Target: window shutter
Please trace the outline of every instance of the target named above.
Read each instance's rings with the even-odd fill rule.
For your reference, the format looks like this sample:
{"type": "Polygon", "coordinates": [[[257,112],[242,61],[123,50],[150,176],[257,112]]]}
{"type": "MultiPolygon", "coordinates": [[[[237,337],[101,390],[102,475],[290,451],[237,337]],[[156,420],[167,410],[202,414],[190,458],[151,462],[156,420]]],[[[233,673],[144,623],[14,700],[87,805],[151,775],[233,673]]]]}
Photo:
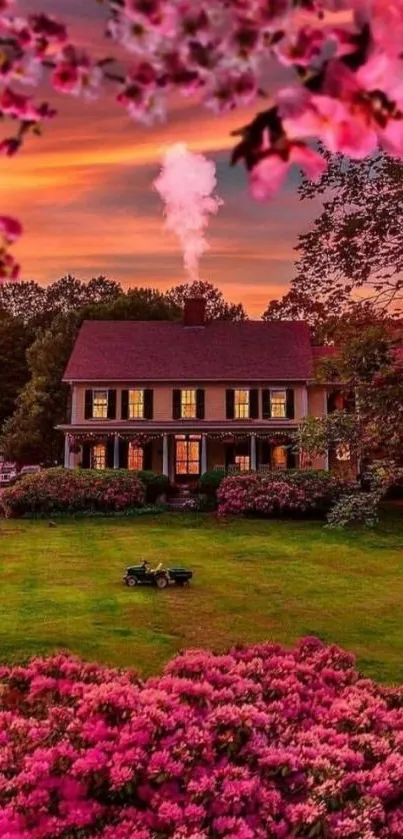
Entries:
{"type": "Polygon", "coordinates": [[[149,442],[143,446],[143,470],[152,470],[152,455],[153,453],[152,448],[152,444],[153,443],[149,442]]]}
{"type": "Polygon", "coordinates": [[[121,419],[126,421],[129,417],[129,391],[127,390],[122,390],[121,395],[121,419]]]}
{"type": "Polygon", "coordinates": [[[204,420],[205,416],[205,393],[204,389],[197,389],[196,394],[196,417],[200,420],[204,420]]]}
{"type": "Polygon", "coordinates": [[[123,439],[119,439],[119,469],[128,469],[128,441],[123,439]]]}
{"type": "Polygon", "coordinates": [[[298,468],[298,457],[297,452],[293,451],[293,447],[289,447],[288,449],[287,447],[287,469],[294,469],[298,468]]]}
{"type": "Polygon", "coordinates": [[[286,394],[286,415],[288,419],[294,419],[295,415],[294,404],[294,389],[287,389],[286,394]]]}
{"type": "Polygon", "coordinates": [[[181,389],[173,389],[173,402],[172,411],[173,419],[181,419],[181,389]]]}
{"type": "Polygon", "coordinates": [[[93,394],[92,390],[86,390],[85,393],[85,419],[91,419],[93,415],[93,394]]]}
{"type": "Polygon", "coordinates": [[[154,391],[151,389],[146,389],[144,392],[144,419],[151,420],[153,419],[154,411],[153,403],[154,401],[154,391]]]}
{"type": "Polygon", "coordinates": [[[91,465],[91,457],[90,444],[88,443],[84,443],[82,449],[82,468],[87,469],[89,469],[91,465]]]}
{"type": "Polygon", "coordinates": [[[227,389],[226,394],[226,419],[234,419],[235,413],[235,393],[233,389],[227,389]]]}
{"type": "Polygon", "coordinates": [[[271,418],[271,409],[270,394],[270,390],[266,389],[262,391],[262,416],[265,421],[271,418]]]}
{"type": "Polygon", "coordinates": [[[231,444],[227,444],[225,448],[225,467],[227,472],[229,468],[229,467],[234,464],[235,460],[235,446],[231,444]]]}
{"type": "Polygon", "coordinates": [[[250,419],[259,419],[259,391],[256,389],[252,389],[249,394],[250,404],[250,419]]]}
{"type": "Polygon", "coordinates": [[[114,467],[114,441],[112,440],[108,440],[106,444],[106,468],[109,469],[113,469],[114,467]]]}
{"type": "Polygon", "coordinates": [[[116,390],[108,390],[108,408],[107,415],[108,419],[116,419],[116,390]]]}

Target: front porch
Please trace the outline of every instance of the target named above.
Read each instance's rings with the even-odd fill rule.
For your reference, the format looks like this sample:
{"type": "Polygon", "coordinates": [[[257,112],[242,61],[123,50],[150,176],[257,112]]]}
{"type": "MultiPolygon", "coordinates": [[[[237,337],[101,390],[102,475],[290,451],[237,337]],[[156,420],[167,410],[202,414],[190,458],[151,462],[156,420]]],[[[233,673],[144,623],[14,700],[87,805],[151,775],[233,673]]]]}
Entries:
{"type": "Polygon", "coordinates": [[[270,469],[295,468],[299,466],[299,458],[296,452],[293,432],[284,430],[231,432],[210,430],[203,432],[181,429],[173,431],[139,432],[120,430],[81,431],[69,429],[65,431],[65,453],[64,464],[66,468],[77,468],[150,470],[167,475],[173,483],[190,483],[197,480],[206,471],[221,469],[230,472],[266,471],[270,469]]]}

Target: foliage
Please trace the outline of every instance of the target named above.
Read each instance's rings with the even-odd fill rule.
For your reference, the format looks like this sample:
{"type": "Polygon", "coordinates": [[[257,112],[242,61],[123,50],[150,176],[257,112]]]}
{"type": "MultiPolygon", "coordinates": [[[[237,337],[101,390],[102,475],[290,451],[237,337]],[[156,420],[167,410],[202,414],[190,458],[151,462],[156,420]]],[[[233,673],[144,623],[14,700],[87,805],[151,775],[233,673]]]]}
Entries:
{"type": "MultiPolygon", "coordinates": [[[[271,196],[282,184],[291,166],[297,165],[314,181],[326,170],[326,160],[308,141],[319,139],[327,151],[344,153],[355,159],[365,158],[379,147],[400,158],[403,152],[401,70],[402,0],[391,3],[351,0],[341,3],[346,14],[337,25],[323,13],[337,9],[340,4],[325,0],[298,0],[268,5],[266,0],[202,1],[197,10],[189,0],[152,0],[106,0],[108,56],[94,58],[72,43],[65,25],[44,13],[31,14],[26,18],[11,15],[12,0],[0,0],[0,35],[6,53],[1,73],[5,84],[0,100],[0,115],[6,126],[0,149],[9,157],[18,152],[27,136],[40,134],[43,123],[55,116],[57,110],[46,102],[38,104],[19,87],[39,85],[45,72],[52,88],[61,93],[82,97],[87,102],[97,98],[106,84],[116,86],[116,99],[134,119],[147,124],[163,117],[170,93],[200,95],[205,105],[220,113],[267,99],[272,86],[267,72],[273,61],[294,71],[294,84],[284,81],[252,121],[234,133],[241,138],[233,153],[232,164],[244,159],[254,197],[261,201],[271,196]],[[6,136],[10,122],[12,133],[6,136]]],[[[20,222],[7,216],[0,216],[1,249],[0,278],[16,278],[19,268],[8,249],[22,233],[20,222]]]]}
{"type": "Polygon", "coordinates": [[[225,469],[219,470],[210,470],[201,475],[199,485],[201,492],[211,497],[215,498],[218,490],[222,482],[226,477],[226,473],[225,469]]]}
{"type": "Polygon", "coordinates": [[[66,470],[62,468],[44,470],[39,473],[25,476],[12,486],[6,488],[1,499],[1,505],[7,517],[18,517],[27,514],[51,514],[55,512],[97,511],[105,512],[116,511],[141,507],[145,500],[145,489],[137,475],[126,470],[103,471],[81,470],[66,470]]]}
{"type": "Polygon", "coordinates": [[[15,409],[19,391],[23,388],[29,378],[29,374],[26,353],[34,337],[32,329],[26,327],[22,321],[16,318],[11,318],[6,315],[0,318],[0,429],[7,418],[12,414],[15,409]]]}
{"type": "Polygon", "coordinates": [[[332,528],[337,527],[344,527],[357,524],[372,528],[378,523],[379,517],[379,505],[383,494],[378,491],[369,491],[342,495],[329,512],[327,518],[327,526],[332,528]]]}
{"type": "Polygon", "coordinates": [[[206,320],[212,320],[241,321],[248,318],[242,304],[242,303],[235,304],[227,302],[224,297],[222,292],[211,283],[203,281],[195,281],[192,283],[186,283],[172,288],[167,294],[167,299],[180,308],[183,308],[186,300],[196,297],[205,299],[206,305],[206,320]]]}
{"type": "Polygon", "coordinates": [[[340,307],[348,303],[352,293],[358,292],[379,307],[384,308],[403,301],[403,235],[398,220],[401,216],[403,200],[403,168],[400,161],[383,153],[360,160],[349,160],[339,155],[329,159],[329,168],[317,185],[304,183],[300,189],[302,198],[323,200],[323,209],[312,225],[310,230],[299,237],[297,273],[292,287],[307,296],[314,295],[330,310],[340,311],[340,307]]]}
{"type": "Polygon", "coordinates": [[[361,425],[357,415],[341,410],[336,410],[320,417],[308,416],[303,418],[296,432],[297,445],[304,455],[312,458],[325,453],[343,443],[347,443],[358,449],[361,441],[361,425]]]}
{"type": "Polygon", "coordinates": [[[144,470],[136,473],[139,479],[145,487],[145,492],[146,494],[145,499],[147,503],[151,504],[155,503],[160,496],[167,494],[170,490],[170,481],[168,476],[148,470],[144,470]]]}
{"type": "Polygon", "coordinates": [[[349,484],[329,473],[299,470],[299,472],[292,470],[288,471],[258,474],[254,473],[242,475],[230,476],[224,479],[217,493],[219,505],[218,510],[220,515],[239,515],[280,516],[323,515],[346,488],[349,484]]]}
{"type": "Polygon", "coordinates": [[[50,284],[45,288],[32,281],[6,282],[0,285],[0,307],[11,316],[33,326],[48,326],[54,317],[61,313],[75,312],[79,309],[88,306],[110,303],[124,293],[119,284],[102,276],[96,277],[85,282],[68,275],[50,284]]]}
{"type": "Polygon", "coordinates": [[[0,827],[2,834],[27,839],[59,839],[68,835],[104,839],[210,839],[262,839],[292,835],[332,839],[350,839],[364,835],[387,839],[399,839],[403,830],[400,796],[400,747],[403,729],[401,688],[387,689],[360,677],[351,655],[334,646],[326,646],[315,638],[304,638],[291,651],[270,643],[232,650],[224,656],[196,650],[183,653],[167,665],[161,676],[142,683],[132,672],[112,670],[63,655],[31,660],[27,665],[1,668],[1,751],[7,786],[0,793],[2,800],[0,827]]]}

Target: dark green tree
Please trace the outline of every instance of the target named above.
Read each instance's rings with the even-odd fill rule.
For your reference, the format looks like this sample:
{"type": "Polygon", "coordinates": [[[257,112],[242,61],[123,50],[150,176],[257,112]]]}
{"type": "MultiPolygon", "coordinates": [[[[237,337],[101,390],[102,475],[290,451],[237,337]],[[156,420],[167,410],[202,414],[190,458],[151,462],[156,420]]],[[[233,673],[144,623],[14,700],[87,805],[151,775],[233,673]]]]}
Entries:
{"type": "Polygon", "coordinates": [[[0,430],[5,421],[15,410],[18,395],[28,380],[29,376],[27,357],[27,351],[34,338],[34,331],[19,318],[15,318],[4,315],[0,320],[0,430]]]}
{"type": "Polygon", "coordinates": [[[242,303],[231,303],[225,300],[222,292],[211,283],[203,281],[194,281],[196,282],[178,285],[169,290],[166,296],[172,303],[182,309],[186,300],[193,297],[202,297],[206,302],[206,316],[208,320],[216,320],[239,321],[245,320],[247,316],[242,303]]]}

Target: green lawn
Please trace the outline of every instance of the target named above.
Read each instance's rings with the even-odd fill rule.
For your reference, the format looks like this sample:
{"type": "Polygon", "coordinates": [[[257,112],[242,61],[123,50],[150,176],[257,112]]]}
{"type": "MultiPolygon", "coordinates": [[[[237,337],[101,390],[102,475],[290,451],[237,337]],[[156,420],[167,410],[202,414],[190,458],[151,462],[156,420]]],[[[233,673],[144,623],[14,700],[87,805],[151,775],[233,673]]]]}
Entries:
{"type": "Polygon", "coordinates": [[[357,533],[326,531],[320,524],[254,521],[218,522],[208,517],[163,515],[151,518],[62,521],[53,529],[46,522],[22,521],[0,521],[0,659],[13,661],[62,648],[111,665],[129,665],[145,675],[156,672],[180,648],[202,646],[222,650],[237,642],[255,642],[268,639],[289,644],[304,634],[313,634],[355,652],[364,673],[387,682],[403,682],[403,519],[391,518],[375,532],[357,533]],[[187,589],[174,588],[160,592],[149,588],[128,589],[120,582],[125,566],[142,558],[191,567],[195,573],[194,585],[187,589]]]}

